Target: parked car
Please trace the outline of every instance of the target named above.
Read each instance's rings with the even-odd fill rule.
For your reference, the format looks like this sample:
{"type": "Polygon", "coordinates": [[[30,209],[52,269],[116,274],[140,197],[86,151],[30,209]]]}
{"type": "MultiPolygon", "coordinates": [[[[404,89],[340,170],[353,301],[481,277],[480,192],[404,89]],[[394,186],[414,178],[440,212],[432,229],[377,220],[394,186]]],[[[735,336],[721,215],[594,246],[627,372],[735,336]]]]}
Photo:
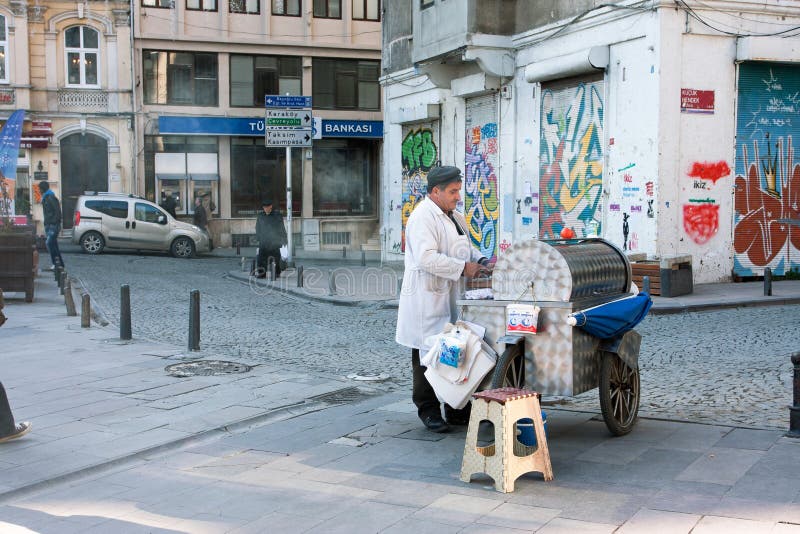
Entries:
{"type": "Polygon", "coordinates": [[[98,254],[106,248],[121,249],[168,251],[175,257],[190,258],[197,252],[207,252],[210,248],[210,240],[208,234],[197,226],[177,220],[157,205],[147,200],[135,196],[115,193],[97,193],[88,195],[83,195],[78,198],[75,210],[72,243],[80,245],[85,252],[91,254],[98,254]]]}

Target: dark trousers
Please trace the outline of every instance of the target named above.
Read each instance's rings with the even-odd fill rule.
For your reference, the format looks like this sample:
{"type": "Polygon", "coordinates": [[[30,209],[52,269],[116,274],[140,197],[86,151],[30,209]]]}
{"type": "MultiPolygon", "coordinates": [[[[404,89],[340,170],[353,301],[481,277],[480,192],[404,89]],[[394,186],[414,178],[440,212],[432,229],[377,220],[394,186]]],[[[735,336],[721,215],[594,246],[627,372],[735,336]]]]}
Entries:
{"type": "MultiPolygon", "coordinates": [[[[424,419],[432,415],[437,415],[441,416],[441,404],[434,391],[424,374],[427,368],[420,365],[420,358],[419,349],[412,349],[412,372],[413,379],[412,400],[417,408],[420,419],[424,419]]],[[[468,418],[470,413],[471,404],[467,404],[464,408],[458,410],[445,403],[444,406],[445,419],[456,419],[468,418]]]]}
{"type": "Polygon", "coordinates": [[[258,252],[257,262],[256,263],[258,268],[264,269],[264,272],[268,272],[269,257],[273,258],[275,265],[275,275],[277,279],[280,275],[281,270],[280,265],[281,258],[280,247],[270,249],[260,246],[258,252]]]}
{"type": "Polygon", "coordinates": [[[5,390],[1,382],[0,383],[0,437],[5,437],[14,433],[15,429],[15,424],[5,390]]]}
{"type": "Polygon", "coordinates": [[[45,225],[46,241],[46,245],[51,257],[52,266],[64,266],[57,239],[60,229],[60,225],[45,225]]]}

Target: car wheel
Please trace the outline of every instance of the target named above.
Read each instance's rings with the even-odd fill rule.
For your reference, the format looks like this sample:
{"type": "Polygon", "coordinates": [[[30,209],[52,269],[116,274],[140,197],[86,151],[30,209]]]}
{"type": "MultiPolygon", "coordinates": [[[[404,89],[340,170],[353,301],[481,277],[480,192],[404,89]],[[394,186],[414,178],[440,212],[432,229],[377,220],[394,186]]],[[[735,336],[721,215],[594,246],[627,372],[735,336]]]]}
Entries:
{"type": "Polygon", "coordinates": [[[195,245],[192,239],[182,235],[174,240],[171,246],[171,254],[177,258],[192,258],[195,254],[195,245]]]}
{"type": "Polygon", "coordinates": [[[103,236],[99,233],[95,231],[88,231],[80,238],[80,244],[83,251],[89,254],[99,254],[104,249],[105,243],[103,236]]]}

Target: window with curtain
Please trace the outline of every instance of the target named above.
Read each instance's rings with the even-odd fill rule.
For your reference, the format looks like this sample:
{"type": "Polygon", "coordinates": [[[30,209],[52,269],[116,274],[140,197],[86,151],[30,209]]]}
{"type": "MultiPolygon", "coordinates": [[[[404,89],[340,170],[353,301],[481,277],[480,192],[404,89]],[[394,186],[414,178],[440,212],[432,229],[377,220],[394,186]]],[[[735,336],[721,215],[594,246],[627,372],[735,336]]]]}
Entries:
{"type": "Polygon", "coordinates": [[[352,16],[353,20],[380,21],[380,0],[352,0],[352,16]]]}
{"type": "Polygon", "coordinates": [[[207,11],[217,11],[217,0],[186,0],[186,10],[207,11]]]}
{"type": "Polygon", "coordinates": [[[272,0],[272,15],[291,16],[301,16],[301,0],[272,0]]]}
{"type": "Polygon", "coordinates": [[[254,14],[260,14],[260,0],[229,0],[229,13],[254,14]]]}
{"type": "Polygon", "coordinates": [[[192,105],[201,106],[218,106],[217,53],[174,52],[143,50],[144,101],[148,104],[192,105]]]}
{"type": "Polygon", "coordinates": [[[313,58],[313,93],[314,107],[322,109],[345,109],[380,110],[380,86],[378,80],[380,72],[380,62],[371,60],[361,60],[313,58]]]}
{"type": "Polygon", "coordinates": [[[0,82],[8,83],[8,71],[9,73],[8,64],[9,60],[8,53],[8,36],[6,23],[7,23],[6,17],[4,15],[0,15],[0,82]]]}
{"type": "Polygon", "coordinates": [[[144,7],[169,8],[172,8],[174,5],[174,0],[142,0],[141,5],[144,7]]]}
{"type": "Polygon", "coordinates": [[[231,106],[255,107],[263,107],[265,94],[296,95],[302,95],[302,62],[300,57],[284,56],[265,56],[237,55],[230,55],[230,98],[231,106]]]}
{"type": "Polygon", "coordinates": [[[313,0],[313,16],[317,18],[328,18],[341,19],[341,0],[313,0]]]}
{"type": "Polygon", "coordinates": [[[67,29],[64,33],[66,61],[66,87],[99,87],[98,59],[99,55],[99,33],[92,28],[84,26],[75,26],[67,29]]]}

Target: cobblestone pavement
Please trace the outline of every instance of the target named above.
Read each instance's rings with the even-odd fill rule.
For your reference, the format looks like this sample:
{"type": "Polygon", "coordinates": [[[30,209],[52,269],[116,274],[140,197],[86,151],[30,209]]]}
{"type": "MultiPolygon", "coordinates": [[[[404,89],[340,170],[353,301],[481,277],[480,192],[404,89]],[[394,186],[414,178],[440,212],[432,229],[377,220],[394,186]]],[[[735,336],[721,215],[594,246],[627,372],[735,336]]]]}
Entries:
{"type": "MultiPolygon", "coordinates": [[[[71,275],[78,278],[89,291],[94,303],[111,322],[118,323],[119,285],[127,283],[131,288],[133,336],[155,339],[185,347],[187,343],[189,295],[191,289],[201,290],[201,358],[224,357],[251,364],[268,363],[315,373],[345,377],[355,374],[371,377],[385,372],[391,377],[382,384],[386,389],[409,388],[410,368],[406,349],[394,344],[395,309],[381,309],[376,305],[349,307],[301,299],[292,295],[250,287],[225,275],[240,264],[235,258],[203,257],[188,261],[160,255],[105,254],[97,256],[69,252],[66,261],[71,275]]],[[[637,328],[644,337],[640,359],[642,393],[640,415],[671,419],[779,429],[787,429],[791,389],[790,352],[800,349],[796,334],[800,316],[800,306],[731,309],[649,317],[637,328]]],[[[564,407],[600,411],[596,389],[565,401],[564,407]]]]}

